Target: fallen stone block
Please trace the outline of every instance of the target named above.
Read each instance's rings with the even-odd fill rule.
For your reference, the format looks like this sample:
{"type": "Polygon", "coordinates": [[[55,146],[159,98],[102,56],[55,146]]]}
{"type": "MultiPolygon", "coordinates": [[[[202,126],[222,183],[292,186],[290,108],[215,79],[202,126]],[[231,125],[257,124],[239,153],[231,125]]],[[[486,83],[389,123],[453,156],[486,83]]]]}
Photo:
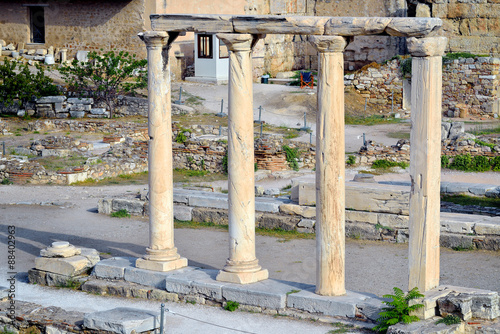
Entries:
{"type": "Polygon", "coordinates": [[[191,221],[192,219],[192,214],[193,208],[186,206],[174,205],[174,218],[178,220],[185,221],[191,221]]]}
{"type": "Polygon", "coordinates": [[[81,248],[81,255],[64,258],[53,258],[37,257],[35,260],[35,269],[68,276],[77,276],[88,272],[99,260],[99,255],[95,249],[81,248]]]}
{"type": "Polygon", "coordinates": [[[471,308],[472,304],[472,299],[470,296],[457,293],[451,293],[446,296],[438,299],[437,301],[439,312],[442,317],[453,315],[460,317],[463,321],[469,320],[472,316],[471,308]]]}
{"type": "Polygon", "coordinates": [[[286,214],[293,215],[297,215],[301,216],[305,218],[315,218],[316,216],[316,208],[314,207],[303,206],[292,204],[284,204],[280,205],[280,212],[286,214]]]}
{"type": "Polygon", "coordinates": [[[158,312],[146,311],[140,309],[128,308],[122,307],[124,308],[116,308],[111,310],[86,314],[84,318],[84,326],[91,329],[107,331],[122,334],[131,334],[132,332],[139,333],[154,330],[160,327],[160,315],[158,312]]]}
{"type": "Polygon", "coordinates": [[[107,214],[111,214],[112,210],[112,207],[113,199],[100,199],[98,202],[98,213],[107,214]]]}
{"type": "Polygon", "coordinates": [[[125,268],[134,267],[136,258],[130,257],[114,257],[112,258],[103,260],[96,264],[92,272],[93,276],[98,278],[109,279],[124,279],[125,272],[125,268]]]}
{"type": "Polygon", "coordinates": [[[389,327],[387,333],[390,334],[415,334],[413,333],[443,334],[464,333],[465,323],[456,324],[452,325],[447,325],[443,323],[435,324],[441,318],[437,317],[433,317],[433,318],[410,323],[411,324],[399,323],[389,327]]]}
{"type": "Polygon", "coordinates": [[[121,210],[127,210],[128,213],[132,214],[143,215],[144,213],[144,202],[138,200],[116,199],[114,199],[112,203],[112,210],[113,212],[121,210]]]}

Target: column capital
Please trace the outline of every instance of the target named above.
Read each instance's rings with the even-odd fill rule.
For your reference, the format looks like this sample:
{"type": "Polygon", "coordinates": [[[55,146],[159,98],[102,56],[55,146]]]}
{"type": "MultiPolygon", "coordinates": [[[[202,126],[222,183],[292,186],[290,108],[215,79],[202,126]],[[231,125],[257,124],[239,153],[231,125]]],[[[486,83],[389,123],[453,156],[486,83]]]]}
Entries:
{"type": "Polygon", "coordinates": [[[220,39],[225,43],[229,50],[234,52],[237,51],[251,51],[251,50],[257,42],[261,38],[265,37],[265,35],[241,34],[235,33],[221,33],[216,35],[220,39]]]}
{"type": "Polygon", "coordinates": [[[156,46],[162,47],[168,43],[169,39],[169,35],[167,32],[161,31],[145,31],[147,32],[142,32],[138,34],[138,37],[145,43],[147,47],[156,46]]]}
{"type": "Polygon", "coordinates": [[[435,37],[417,38],[413,37],[407,39],[407,44],[408,50],[411,55],[415,57],[443,56],[448,43],[448,37],[435,37]]]}
{"type": "Polygon", "coordinates": [[[310,35],[308,38],[309,42],[316,48],[318,52],[322,53],[327,52],[343,52],[348,43],[347,39],[345,37],[337,36],[320,36],[310,35]]]}

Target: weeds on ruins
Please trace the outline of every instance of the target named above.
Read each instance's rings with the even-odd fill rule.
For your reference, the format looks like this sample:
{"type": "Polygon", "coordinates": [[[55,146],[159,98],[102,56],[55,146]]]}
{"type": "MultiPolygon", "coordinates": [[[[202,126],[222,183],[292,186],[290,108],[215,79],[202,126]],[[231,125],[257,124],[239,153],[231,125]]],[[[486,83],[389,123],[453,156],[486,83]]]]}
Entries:
{"type": "Polygon", "coordinates": [[[118,53],[111,51],[101,55],[94,51],[89,53],[87,62],[80,62],[74,59],[71,65],[62,66],[59,69],[68,87],[68,91],[73,93],[80,97],[89,97],[94,99],[94,101],[104,103],[109,109],[111,119],[119,95],[128,94],[136,95],[138,89],[147,87],[147,72],[145,68],[147,61],[136,59],[136,55],[121,51],[118,53]]]}
{"type": "Polygon", "coordinates": [[[436,320],[436,324],[445,323],[443,324],[450,325],[457,324],[461,323],[461,318],[455,315],[448,315],[442,318],[437,321],[436,320]]]}
{"type": "Polygon", "coordinates": [[[414,304],[410,306],[410,301],[425,297],[418,290],[417,286],[411,290],[406,294],[400,289],[394,286],[394,295],[388,294],[384,295],[383,298],[393,299],[390,301],[383,301],[383,303],[389,306],[383,308],[383,312],[379,313],[380,317],[376,320],[380,323],[372,329],[385,334],[390,326],[401,322],[409,324],[408,323],[419,321],[418,317],[414,315],[410,315],[410,313],[424,306],[423,304],[414,304]]]}
{"type": "Polygon", "coordinates": [[[231,312],[235,311],[239,307],[239,303],[234,301],[229,300],[226,302],[226,306],[225,304],[224,309],[231,312]]]}

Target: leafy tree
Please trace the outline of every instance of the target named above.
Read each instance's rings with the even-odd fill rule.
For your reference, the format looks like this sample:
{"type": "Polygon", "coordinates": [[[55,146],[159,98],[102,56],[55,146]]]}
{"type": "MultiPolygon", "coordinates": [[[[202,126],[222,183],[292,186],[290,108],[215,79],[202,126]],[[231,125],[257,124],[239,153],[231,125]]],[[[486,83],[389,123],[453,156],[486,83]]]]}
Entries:
{"type": "Polygon", "coordinates": [[[0,64],[0,103],[9,106],[17,102],[21,106],[25,106],[27,102],[31,101],[35,98],[43,96],[56,95],[60,94],[59,89],[53,84],[53,80],[45,75],[43,68],[39,64],[35,65],[37,70],[35,74],[31,73],[29,67],[23,63],[19,65],[15,62],[10,62],[5,57],[3,64],[0,64]]]}
{"type": "Polygon", "coordinates": [[[118,53],[111,51],[102,55],[102,56],[93,51],[88,54],[88,62],[80,62],[76,59],[69,65],[60,67],[59,70],[68,86],[68,90],[76,94],[81,97],[89,97],[93,98],[95,102],[102,102],[107,106],[110,111],[110,118],[113,117],[114,108],[117,102],[118,96],[124,94],[135,94],[137,89],[143,88],[147,86],[147,82],[146,78],[147,72],[144,68],[148,61],[135,59],[137,55],[122,51],[118,53]]]}

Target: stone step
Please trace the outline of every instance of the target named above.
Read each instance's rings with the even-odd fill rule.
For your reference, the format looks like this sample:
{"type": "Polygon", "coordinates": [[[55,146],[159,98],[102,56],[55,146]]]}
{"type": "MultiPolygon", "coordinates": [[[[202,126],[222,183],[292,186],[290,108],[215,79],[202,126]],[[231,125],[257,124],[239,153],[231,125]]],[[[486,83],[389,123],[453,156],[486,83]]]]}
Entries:
{"type": "Polygon", "coordinates": [[[133,332],[138,333],[155,330],[160,327],[160,312],[145,311],[140,309],[121,307],[105,311],[91,313],[84,316],[84,326],[92,329],[112,332],[120,334],[130,334],[133,332]]]}

